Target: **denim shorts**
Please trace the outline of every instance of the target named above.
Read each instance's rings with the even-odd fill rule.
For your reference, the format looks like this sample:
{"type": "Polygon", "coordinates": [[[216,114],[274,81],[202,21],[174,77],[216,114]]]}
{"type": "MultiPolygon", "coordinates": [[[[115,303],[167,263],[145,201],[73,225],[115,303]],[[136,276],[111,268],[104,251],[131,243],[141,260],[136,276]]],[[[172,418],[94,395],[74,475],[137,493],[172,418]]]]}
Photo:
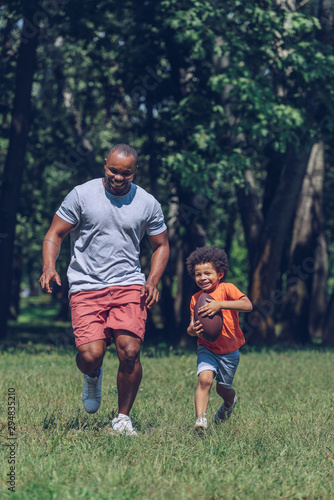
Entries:
{"type": "Polygon", "coordinates": [[[202,371],[209,370],[214,372],[218,384],[220,384],[226,388],[232,388],[233,381],[239,362],[240,356],[239,349],[227,354],[216,354],[212,352],[203,345],[198,346],[197,369],[197,375],[199,375],[202,371]]]}

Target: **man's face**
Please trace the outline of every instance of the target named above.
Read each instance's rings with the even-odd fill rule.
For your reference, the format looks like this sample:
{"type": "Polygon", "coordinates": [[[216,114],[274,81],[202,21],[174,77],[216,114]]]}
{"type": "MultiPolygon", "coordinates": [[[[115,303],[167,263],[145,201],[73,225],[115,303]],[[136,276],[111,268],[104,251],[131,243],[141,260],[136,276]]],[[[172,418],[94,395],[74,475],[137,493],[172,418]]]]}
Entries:
{"type": "Polygon", "coordinates": [[[130,189],[131,185],[137,166],[134,158],[132,155],[128,156],[123,156],[116,151],[105,159],[105,171],[104,186],[107,191],[115,195],[125,195],[130,189]]]}

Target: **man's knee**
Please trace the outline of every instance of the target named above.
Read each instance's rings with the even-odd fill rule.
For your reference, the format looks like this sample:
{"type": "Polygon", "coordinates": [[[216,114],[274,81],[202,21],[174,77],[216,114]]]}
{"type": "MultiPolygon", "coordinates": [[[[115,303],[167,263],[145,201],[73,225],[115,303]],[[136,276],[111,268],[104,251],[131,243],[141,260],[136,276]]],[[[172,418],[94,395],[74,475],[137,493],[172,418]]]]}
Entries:
{"type": "Polygon", "coordinates": [[[120,363],[120,364],[125,368],[130,371],[134,370],[136,363],[137,365],[140,361],[140,350],[138,349],[134,346],[128,346],[121,350],[119,357],[120,363]]]}
{"type": "Polygon", "coordinates": [[[105,342],[90,342],[92,343],[85,344],[78,347],[78,354],[81,359],[87,363],[91,364],[96,362],[97,361],[101,360],[103,357],[106,349],[105,342]]]}
{"type": "Polygon", "coordinates": [[[116,337],[116,342],[117,352],[120,363],[120,369],[130,372],[134,371],[136,365],[140,364],[140,352],[141,342],[138,338],[128,335],[121,334],[116,337]]]}

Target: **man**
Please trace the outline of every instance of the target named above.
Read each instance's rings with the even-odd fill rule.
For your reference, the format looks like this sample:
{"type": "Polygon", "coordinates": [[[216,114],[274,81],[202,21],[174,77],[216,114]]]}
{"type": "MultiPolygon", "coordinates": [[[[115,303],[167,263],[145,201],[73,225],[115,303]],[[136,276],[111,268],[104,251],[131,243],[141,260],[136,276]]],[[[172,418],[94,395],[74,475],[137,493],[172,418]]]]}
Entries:
{"type": "Polygon", "coordinates": [[[107,345],[114,339],[119,362],[117,378],[118,400],[118,414],[112,422],[112,431],[136,436],[129,414],[139,387],[142,375],[140,359],[140,349],[144,336],[147,311],[159,300],[158,284],[169,258],[169,247],[166,227],[161,207],[154,197],[132,182],[137,166],[137,151],[127,144],[118,144],[111,149],[105,161],[105,176],[75,187],[66,197],[54,217],[43,243],[43,273],[39,281],[43,290],[51,294],[50,281],[61,284],[55,265],[64,237],[70,233],[71,239],[71,260],[68,268],[69,292],[73,328],[77,350],[77,366],[84,375],[83,404],[88,413],[95,413],[101,405],[102,364],[107,345]],[[151,269],[147,281],[141,272],[139,260],[140,242],[146,231],[152,247],[151,269]]]}

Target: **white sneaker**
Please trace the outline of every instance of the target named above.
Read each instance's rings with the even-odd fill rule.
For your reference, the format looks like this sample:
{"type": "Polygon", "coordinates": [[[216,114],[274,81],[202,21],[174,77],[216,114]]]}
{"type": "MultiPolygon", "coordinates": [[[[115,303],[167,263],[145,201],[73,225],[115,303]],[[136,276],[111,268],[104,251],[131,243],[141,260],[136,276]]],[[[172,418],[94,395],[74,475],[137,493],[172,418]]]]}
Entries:
{"type": "Polygon", "coordinates": [[[221,406],[217,412],[215,416],[215,423],[217,424],[224,421],[228,420],[231,416],[232,414],[237,401],[237,397],[235,395],[233,405],[227,409],[225,408],[224,403],[221,406]]]}
{"type": "Polygon", "coordinates": [[[83,405],[87,413],[95,413],[99,409],[101,401],[102,372],[103,373],[101,366],[99,376],[95,377],[91,377],[85,374],[84,377],[84,385],[82,398],[83,405]]]}
{"type": "Polygon", "coordinates": [[[116,433],[123,434],[131,436],[138,436],[137,432],[133,429],[131,420],[129,416],[124,414],[119,413],[118,417],[115,417],[112,421],[112,429],[110,429],[111,434],[112,433],[116,433]]]}
{"type": "Polygon", "coordinates": [[[206,430],[207,428],[207,419],[201,415],[197,418],[195,425],[195,428],[201,430],[206,430]]]}

